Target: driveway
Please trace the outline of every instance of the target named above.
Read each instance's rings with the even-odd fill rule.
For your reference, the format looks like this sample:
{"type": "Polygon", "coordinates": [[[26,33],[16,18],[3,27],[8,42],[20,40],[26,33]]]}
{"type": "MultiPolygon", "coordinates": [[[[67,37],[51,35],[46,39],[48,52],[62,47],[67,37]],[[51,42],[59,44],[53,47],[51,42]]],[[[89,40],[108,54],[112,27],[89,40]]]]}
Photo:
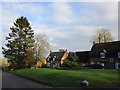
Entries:
{"type": "Polygon", "coordinates": [[[2,72],[2,88],[51,88],[49,86],[43,85],[33,81],[19,77],[12,74],[6,72],[2,72]]]}

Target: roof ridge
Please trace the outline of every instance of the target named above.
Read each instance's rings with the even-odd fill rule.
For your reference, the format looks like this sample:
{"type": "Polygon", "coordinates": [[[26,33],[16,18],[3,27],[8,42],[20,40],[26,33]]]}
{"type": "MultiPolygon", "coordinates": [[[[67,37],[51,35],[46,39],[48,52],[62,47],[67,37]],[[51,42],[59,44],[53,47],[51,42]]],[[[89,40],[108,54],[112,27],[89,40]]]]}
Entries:
{"type": "Polygon", "coordinates": [[[110,41],[112,42],[100,43],[96,43],[93,45],[102,44],[114,43],[120,42],[120,41],[110,41]]]}

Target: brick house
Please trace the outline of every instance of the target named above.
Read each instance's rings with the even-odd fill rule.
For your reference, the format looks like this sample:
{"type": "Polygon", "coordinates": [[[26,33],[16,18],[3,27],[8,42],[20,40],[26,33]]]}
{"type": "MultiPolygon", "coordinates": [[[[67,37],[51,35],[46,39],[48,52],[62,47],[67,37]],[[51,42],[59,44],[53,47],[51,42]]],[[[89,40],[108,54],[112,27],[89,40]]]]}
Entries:
{"type": "Polygon", "coordinates": [[[82,65],[83,66],[90,64],[89,63],[89,52],[91,51],[78,51],[80,52],[75,52],[76,56],[77,54],[78,59],[78,63],[82,65]]]}
{"type": "Polygon", "coordinates": [[[120,69],[120,41],[113,41],[115,42],[100,43],[94,44],[93,47],[92,47],[90,52],[89,53],[89,60],[91,64],[102,64],[100,65],[104,66],[105,69],[120,69]]]}
{"type": "Polygon", "coordinates": [[[49,53],[51,54],[47,57],[46,61],[47,59],[47,67],[59,67],[62,63],[63,65],[63,61],[68,57],[68,53],[66,49],[65,51],[51,52],[49,53]]]}

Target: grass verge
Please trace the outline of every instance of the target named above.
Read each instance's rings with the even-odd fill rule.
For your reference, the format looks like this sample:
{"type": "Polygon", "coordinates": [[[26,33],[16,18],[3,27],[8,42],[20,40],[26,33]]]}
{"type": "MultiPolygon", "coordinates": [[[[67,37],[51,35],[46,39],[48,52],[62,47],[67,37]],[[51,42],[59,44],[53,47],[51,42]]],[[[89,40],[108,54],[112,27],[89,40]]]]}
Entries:
{"type": "Polygon", "coordinates": [[[20,76],[33,80],[35,80],[35,81],[49,85],[60,87],[81,87],[81,82],[84,80],[88,80],[90,83],[89,87],[117,87],[119,82],[118,81],[118,70],[114,70],[108,69],[110,70],[104,69],[106,70],[98,69],[93,69],[77,70],[62,70],[52,69],[44,68],[41,68],[37,69],[24,69],[12,71],[9,71],[10,73],[20,76]]]}

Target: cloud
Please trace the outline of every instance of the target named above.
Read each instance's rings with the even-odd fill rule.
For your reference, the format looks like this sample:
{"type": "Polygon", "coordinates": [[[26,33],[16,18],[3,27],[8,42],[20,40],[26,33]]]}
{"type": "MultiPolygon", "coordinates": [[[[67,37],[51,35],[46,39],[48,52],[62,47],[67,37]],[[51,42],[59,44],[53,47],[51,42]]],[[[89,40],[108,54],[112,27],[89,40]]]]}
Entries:
{"type": "Polygon", "coordinates": [[[52,10],[53,14],[52,16],[49,20],[55,23],[62,24],[68,24],[72,22],[74,20],[71,19],[73,16],[72,8],[67,4],[69,3],[61,2],[59,3],[55,3],[51,4],[52,9],[53,7],[53,12],[52,10]]]}
{"type": "Polygon", "coordinates": [[[2,2],[118,2],[118,0],[43,0],[45,1],[41,0],[2,0],[2,2]]]}
{"type": "Polygon", "coordinates": [[[99,28],[95,26],[81,26],[83,25],[79,26],[81,25],[68,26],[60,27],[56,29],[55,27],[55,29],[51,27],[47,27],[47,26],[36,23],[37,24],[33,23],[35,24],[32,24],[34,31],[35,29],[35,34],[39,34],[44,33],[48,36],[49,36],[49,40],[53,50],[57,50],[61,48],[64,48],[72,51],[79,50],[90,50],[90,49],[92,45],[92,43],[90,42],[92,39],[92,37],[97,29],[99,28]]]}
{"type": "Polygon", "coordinates": [[[98,20],[101,21],[99,20],[111,22],[114,21],[116,22],[118,19],[118,3],[113,2],[115,3],[113,3],[109,2],[107,3],[98,3],[94,5],[95,6],[91,8],[97,7],[98,9],[96,17],[97,16],[98,16],[98,20]],[[102,19],[99,19],[100,18],[102,19]]]}
{"type": "Polygon", "coordinates": [[[83,4],[85,8],[82,8],[81,5],[82,5],[80,2],[80,6],[77,7],[80,8],[77,12],[78,12],[78,16],[76,16],[80,18],[76,19],[76,23],[84,24],[95,25],[109,25],[109,26],[114,23],[117,22],[118,18],[117,16],[118,14],[118,6],[117,4],[119,3],[115,3],[107,2],[108,3],[103,2],[99,2],[99,3],[94,2],[92,3],[83,3],[83,4]]]}
{"type": "Polygon", "coordinates": [[[0,58],[2,58],[3,57],[2,52],[2,46],[5,46],[6,41],[5,40],[6,35],[7,37],[6,33],[0,32],[0,58]]]}
{"type": "Polygon", "coordinates": [[[44,12],[44,10],[43,6],[37,4],[29,3],[3,3],[2,8],[3,6],[2,10],[2,14],[3,20],[2,24],[10,27],[12,24],[14,20],[15,22],[15,19],[21,16],[29,16],[28,19],[30,17],[32,19],[31,17],[36,16],[33,18],[40,19],[40,14],[44,12]],[[39,7],[39,11],[38,9],[39,7]]]}
{"type": "Polygon", "coordinates": [[[63,38],[67,37],[67,31],[66,33],[64,28],[64,30],[62,30],[58,28],[57,29],[55,28],[50,27],[42,24],[36,23],[31,23],[32,26],[35,31],[35,35],[36,34],[42,33],[48,35],[46,36],[54,37],[58,37],[63,38]]]}
{"type": "MultiPolygon", "coordinates": [[[[3,28],[2,29],[5,34],[10,32],[9,28],[15,20],[17,18],[21,16],[26,16],[31,24],[32,27],[35,32],[35,34],[39,34],[43,33],[47,35],[49,39],[50,45],[52,46],[52,50],[57,50],[61,48],[64,48],[72,51],[81,50],[90,50],[91,45],[92,47],[92,43],[90,43],[90,41],[92,38],[92,36],[97,29],[103,27],[108,28],[116,40],[117,38],[117,32],[118,34],[117,27],[117,3],[78,3],[80,2],[74,3],[70,3],[64,2],[58,3],[52,2],[54,3],[3,3],[2,12],[3,10],[2,17],[3,15],[3,20],[2,24],[3,28]]],[[[4,35],[0,37],[4,42],[3,36],[4,37],[6,36],[4,35]]]]}

